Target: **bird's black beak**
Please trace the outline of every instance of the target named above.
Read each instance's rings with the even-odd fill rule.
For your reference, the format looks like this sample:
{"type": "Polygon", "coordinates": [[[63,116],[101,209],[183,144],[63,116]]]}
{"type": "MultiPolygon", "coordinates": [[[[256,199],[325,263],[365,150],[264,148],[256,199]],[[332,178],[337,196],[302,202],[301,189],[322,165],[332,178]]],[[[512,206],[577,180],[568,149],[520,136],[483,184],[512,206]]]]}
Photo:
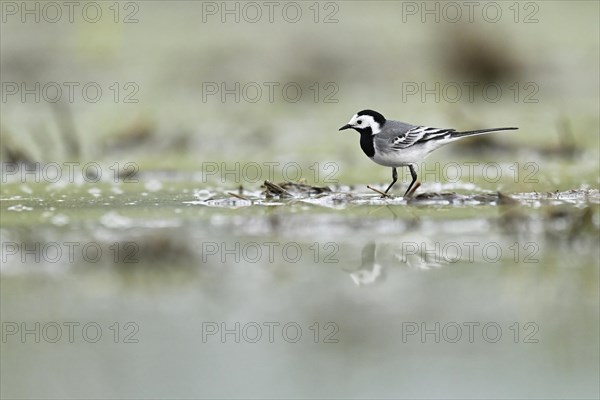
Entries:
{"type": "Polygon", "coordinates": [[[353,127],[349,124],[347,124],[345,125],[340,128],[339,127],[339,131],[340,131],[351,128],[353,127]]]}

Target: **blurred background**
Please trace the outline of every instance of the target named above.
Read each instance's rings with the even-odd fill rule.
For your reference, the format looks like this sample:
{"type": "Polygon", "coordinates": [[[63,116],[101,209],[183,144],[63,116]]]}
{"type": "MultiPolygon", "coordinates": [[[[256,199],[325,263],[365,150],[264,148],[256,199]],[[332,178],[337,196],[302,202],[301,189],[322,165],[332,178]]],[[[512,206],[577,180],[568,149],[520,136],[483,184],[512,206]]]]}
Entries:
{"type": "MultiPolygon", "coordinates": [[[[548,153],[566,156],[577,153],[579,163],[568,162],[550,173],[540,171],[549,190],[573,188],[584,182],[596,184],[598,141],[598,49],[596,4],[587,2],[520,3],[514,6],[480,3],[475,7],[409,2],[326,2],[289,7],[281,3],[271,11],[263,5],[249,7],[244,3],[182,2],[167,6],[160,2],[121,2],[114,10],[102,5],[98,19],[96,7],[73,7],[73,23],[69,22],[68,8],[62,7],[61,18],[52,24],[54,10],[39,3],[39,23],[20,6],[14,11],[6,3],[2,31],[2,80],[5,84],[2,106],[2,158],[9,161],[11,157],[43,161],[124,159],[138,163],[143,169],[198,170],[200,162],[293,161],[308,163],[325,160],[337,162],[343,183],[363,183],[372,179],[388,179],[389,171],[371,166],[357,148],[358,134],[336,131],[359,110],[369,108],[410,123],[461,129],[517,125],[521,131],[487,138],[508,151],[499,161],[544,161],[548,153]],[[24,82],[30,90],[40,83],[39,102],[19,86],[24,82]],[[68,82],[78,82],[70,102],[68,82]],[[13,95],[6,83],[17,83],[20,89],[13,95]],[[59,85],[62,96],[55,104],[55,84],[59,85]]],[[[456,157],[462,146],[452,146],[431,156],[433,161],[456,157]]]]}
{"type": "MultiPolygon", "coordinates": [[[[599,3],[586,1],[480,2],[326,1],[273,2],[131,1],[62,3],[2,1],[0,158],[2,162],[1,219],[2,398],[296,398],[300,397],[355,398],[598,398],[599,360],[598,325],[600,101],[599,3]],[[467,197],[433,197],[429,203],[376,202],[365,184],[389,184],[390,170],[370,162],[360,150],[357,132],[337,132],[357,111],[368,108],[404,122],[462,130],[517,125],[518,131],[469,139],[433,153],[425,165],[498,163],[500,179],[487,179],[480,169],[456,183],[443,174],[422,178],[421,193],[456,192],[467,197]],[[207,173],[207,165],[245,165],[264,162],[301,165],[299,181],[333,190],[333,195],[268,199],[259,180],[207,173]],[[503,253],[494,263],[482,252],[450,262],[420,252],[407,256],[406,242],[439,252],[450,242],[499,245],[503,253]],[[226,256],[224,249],[258,243],[265,254],[269,242],[299,245],[303,255],[297,263],[276,251],[275,259],[226,256]],[[81,175],[50,182],[43,167],[49,163],[98,164],[103,177],[81,175]],[[64,322],[97,323],[103,333],[96,343],[78,332],[70,342],[64,322]],[[277,331],[271,343],[264,323],[297,324],[303,331],[295,344],[277,331]],[[70,259],[64,243],[93,244],[105,254],[92,262],[78,250],[70,259]],[[502,327],[498,342],[476,330],[473,342],[467,339],[470,322],[502,327]],[[421,337],[421,328],[435,329],[462,327],[462,338],[452,341],[447,330],[421,337]],[[262,327],[262,340],[248,341],[242,327],[256,323],[262,327]],[[52,335],[53,321],[62,327],[62,337],[54,343],[43,335],[52,335]],[[64,251],[55,259],[43,251],[52,243],[64,251]],[[221,323],[239,333],[221,338],[221,323]],[[40,333],[20,336],[25,328],[36,330],[40,333]]],[[[396,192],[402,194],[409,175],[403,170],[396,192]]],[[[278,166],[272,181],[286,178],[278,166]]]]}

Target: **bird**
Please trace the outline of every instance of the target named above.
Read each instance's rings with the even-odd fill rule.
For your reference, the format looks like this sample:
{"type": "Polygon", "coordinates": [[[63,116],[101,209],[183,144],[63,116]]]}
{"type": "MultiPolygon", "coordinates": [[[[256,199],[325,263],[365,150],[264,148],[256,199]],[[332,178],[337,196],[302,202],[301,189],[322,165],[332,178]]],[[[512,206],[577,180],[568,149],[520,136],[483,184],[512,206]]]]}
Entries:
{"type": "Polygon", "coordinates": [[[443,129],[411,124],[395,120],[388,120],[381,113],[369,109],[365,109],[355,114],[348,123],[343,126],[338,130],[355,129],[360,135],[360,146],[364,153],[375,163],[392,168],[392,181],[385,191],[383,196],[385,196],[398,180],[397,167],[409,167],[412,180],[404,195],[405,198],[417,180],[417,174],[414,168],[417,163],[421,161],[433,151],[447,144],[466,137],[500,131],[515,130],[519,128],[515,127],[492,128],[467,131],[457,131],[453,129],[443,129]]]}

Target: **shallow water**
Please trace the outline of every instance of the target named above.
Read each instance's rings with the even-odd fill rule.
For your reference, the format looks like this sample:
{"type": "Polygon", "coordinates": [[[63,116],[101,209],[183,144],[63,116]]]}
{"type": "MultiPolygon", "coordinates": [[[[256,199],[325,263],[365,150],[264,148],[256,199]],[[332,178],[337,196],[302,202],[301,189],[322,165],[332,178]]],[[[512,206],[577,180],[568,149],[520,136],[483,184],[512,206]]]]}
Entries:
{"type": "Polygon", "coordinates": [[[597,190],[505,195],[479,190],[464,194],[428,192],[426,185],[408,202],[402,198],[384,199],[369,190],[334,186],[331,193],[313,194],[295,193],[293,198],[266,197],[262,188],[244,191],[239,199],[227,193],[175,182],[154,180],[133,185],[4,185],[1,200],[3,358],[4,397],[136,397],[280,397],[315,396],[356,397],[439,396],[514,397],[529,393],[540,397],[591,396],[598,390],[598,240],[600,236],[600,196],[597,190]]]}

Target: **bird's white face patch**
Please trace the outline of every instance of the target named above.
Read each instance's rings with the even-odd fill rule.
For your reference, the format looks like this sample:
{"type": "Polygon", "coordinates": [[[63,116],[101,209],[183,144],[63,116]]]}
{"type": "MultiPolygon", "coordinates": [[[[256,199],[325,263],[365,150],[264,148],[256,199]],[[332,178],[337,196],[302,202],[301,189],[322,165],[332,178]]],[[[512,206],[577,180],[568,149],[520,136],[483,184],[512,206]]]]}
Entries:
{"type": "Polygon", "coordinates": [[[355,114],[351,119],[348,124],[352,126],[353,128],[362,129],[370,127],[373,135],[378,134],[381,130],[379,123],[376,122],[372,116],[368,115],[361,115],[355,114]]]}

